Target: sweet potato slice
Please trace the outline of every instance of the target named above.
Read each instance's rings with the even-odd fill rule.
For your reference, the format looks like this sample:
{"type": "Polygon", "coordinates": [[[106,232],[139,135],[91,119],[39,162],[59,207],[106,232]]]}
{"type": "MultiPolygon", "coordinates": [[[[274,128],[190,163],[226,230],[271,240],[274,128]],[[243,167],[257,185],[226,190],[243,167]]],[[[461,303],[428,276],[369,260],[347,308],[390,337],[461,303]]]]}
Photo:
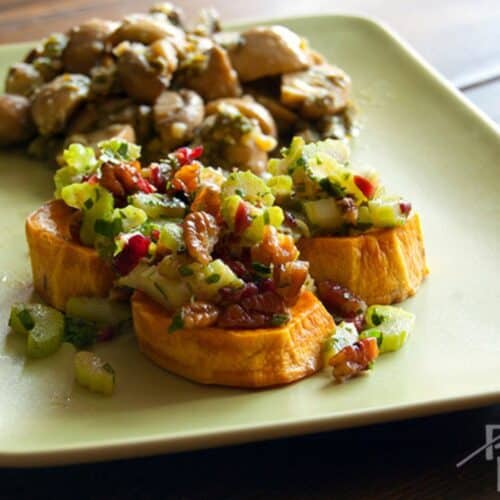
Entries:
{"type": "Polygon", "coordinates": [[[296,304],[291,311],[292,318],[287,324],[280,327],[250,330],[230,330],[214,327],[195,329],[182,329],[169,334],[168,329],[171,322],[171,315],[162,307],[142,292],[135,292],[132,301],[134,327],[140,348],[152,361],[171,372],[201,383],[256,388],[289,383],[312,374],[322,367],[320,352],[324,338],[335,328],[334,321],[318,299],[310,292],[304,291],[296,304]]]}
{"type": "Polygon", "coordinates": [[[71,223],[76,211],[69,207],[61,200],[54,200],[43,205],[29,216],[26,221],[26,232],[30,255],[32,268],[34,287],[37,292],[47,303],[60,310],[64,310],[68,298],[75,296],[107,296],[115,277],[111,267],[101,259],[93,248],[86,247],[73,240],[71,233],[71,223]]]}
{"type": "Polygon", "coordinates": [[[422,281],[428,273],[422,231],[419,217],[416,213],[402,226],[392,229],[376,231],[353,237],[324,237],[304,238],[298,242],[301,258],[310,262],[310,274],[318,282],[328,279],[348,288],[363,299],[369,304],[389,304],[402,301],[415,294],[422,281]]]}

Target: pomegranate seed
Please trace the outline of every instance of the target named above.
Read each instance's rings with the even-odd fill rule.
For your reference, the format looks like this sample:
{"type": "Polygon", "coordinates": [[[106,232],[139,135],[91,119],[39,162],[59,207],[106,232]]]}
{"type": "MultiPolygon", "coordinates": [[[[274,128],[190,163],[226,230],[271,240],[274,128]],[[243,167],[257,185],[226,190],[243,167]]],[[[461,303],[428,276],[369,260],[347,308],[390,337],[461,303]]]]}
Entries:
{"type": "Polygon", "coordinates": [[[92,185],[98,184],[99,180],[96,174],[94,174],[92,175],[85,181],[92,185]]]}
{"type": "Polygon", "coordinates": [[[141,191],[145,193],[152,193],[156,191],[157,190],[155,186],[150,183],[145,179],[142,177],[138,177],[137,182],[137,188],[141,191]]]}
{"type": "Polygon", "coordinates": [[[203,153],[203,146],[199,145],[194,148],[184,147],[177,149],[174,153],[181,166],[185,165],[195,160],[200,157],[203,153]]]}
{"type": "Polygon", "coordinates": [[[224,260],[225,264],[240,278],[245,279],[245,278],[249,278],[249,272],[245,265],[240,261],[230,260],[224,260]]]}
{"type": "Polygon", "coordinates": [[[153,229],[151,233],[151,236],[154,242],[157,242],[160,238],[160,231],[157,229],[153,229]]]}
{"type": "Polygon", "coordinates": [[[141,258],[145,257],[148,253],[150,243],[150,239],[140,234],[132,236],[128,241],[127,244],[121,253],[116,256],[113,263],[115,268],[120,275],[127,275],[137,266],[141,258]]]}
{"type": "Polygon", "coordinates": [[[354,181],[356,185],[361,191],[368,199],[372,198],[375,194],[376,188],[374,184],[364,177],[357,175],[354,176],[354,181]]]}
{"type": "Polygon", "coordinates": [[[110,326],[106,326],[108,327],[105,327],[100,330],[99,331],[97,335],[97,341],[101,342],[105,342],[110,340],[114,337],[116,332],[115,331],[114,327],[110,326]]]}
{"type": "Polygon", "coordinates": [[[257,295],[259,290],[256,284],[252,283],[246,283],[242,288],[236,289],[229,287],[224,287],[219,290],[219,293],[223,303],[226,304],[235,304],[240,302],[244,299],[257,295]]]}
{"type": "Polygon", "coordinates": [[[277,289],[276,288],[274,281],[270,278],[265,278],[258,283],[259,291],[262,292],[273,292],[277,289]]]}
{"type": "Polygon", "coordinates": [[[251,224],[251,219],[247,205],[243,202],[240,202],[236,211],[234,225],[236,233],[241,233],[247,229],[251,224]]]}
{"type": "Polygon", "coordinates": [[[406,201],[402,201],[399,205],[401,211],[404,215],[408,215],[411,212],[412,206],[411,202],[406,201]]]}

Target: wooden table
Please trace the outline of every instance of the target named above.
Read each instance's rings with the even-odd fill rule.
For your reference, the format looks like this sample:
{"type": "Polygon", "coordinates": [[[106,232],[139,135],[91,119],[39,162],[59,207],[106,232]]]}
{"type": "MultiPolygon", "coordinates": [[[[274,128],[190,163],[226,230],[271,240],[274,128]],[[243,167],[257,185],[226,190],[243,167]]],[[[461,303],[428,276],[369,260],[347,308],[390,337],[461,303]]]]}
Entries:
{"type": "MultiPolygon", "coordinates": [[[[31,498],[150,498],[158,496],[166,498],[319,498],[484,498],[496,496],[496,463],[478,458],[457,471],[455,464],[485,441],[485,424],[500,424],[500,405],[482,409],[324,434],[235,447],[113,463],[28,471],[0,470],[0,497],[31,498]]],[[[500,123],[500,0],[423,0],[419,1],[377,0],[300,0],[295,2],[280,0],[251,0],[243,2],[226,0],[179,1],[190,17],[201,7],[215,5],[225,21],[230,20],[327,12],[358,13],[378,17],[394,28],[487,114],[500,123]]],[[[0,43],[37,39],[50,31],[63,30],[92,16],[118,18],[126,13],[145,10],[145,4],[136,0],[0,0],[0,43]]]]}

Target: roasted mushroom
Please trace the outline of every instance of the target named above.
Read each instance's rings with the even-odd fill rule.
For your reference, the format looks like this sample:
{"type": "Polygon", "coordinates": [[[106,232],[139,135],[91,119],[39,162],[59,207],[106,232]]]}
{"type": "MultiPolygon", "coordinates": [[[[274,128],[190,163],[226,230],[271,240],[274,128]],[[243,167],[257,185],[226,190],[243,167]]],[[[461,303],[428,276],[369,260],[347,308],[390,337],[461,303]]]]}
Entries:
{"type": "Polygon", "coordinates": [[[123,42],[113,52],[118,56],[117,67],[120,82],[127,94],[142,103],[153,104],[162,91],[168,88],[172,75],[177,66],[177,58],[175,49],[166,38],[153,43],[148,47],[138,43],[123,42]]]}
{"type": "Polygon", "coordinates": [[[257,121],[263,133],[275,137],[277,136],[276,125],[269,111],[263,106],[257,102],[250,96],[247,95],[240,98],[221,98],[207,103],[205,110],[207,115],[217,113],[220,105],[223,104],[228,104],[234,106],[246,117],[257,121]]]}
{"type": "Polygon", "coordinates": [[[30,111],[30,102],[25,96],[5,94],[0,97],[0,145],[5,146],[12,145],[24,142],[28,140],[34,135],[35,131],[31,120],[30,111]]]}
{"type": "Polygon", "coordinates": [[[168,2],[164,2],[157,4],[153,5],[149,10],[150,14],[154,17],[158,17],[163,20],[166,20],[178,27],[183,28],[184,24],[184,15],[182,9],[179,8],[168,2]]]}
{"type": "Polygon", "coordinates": [[[268,157],[267,153],[276,147],[276,140],[271,136],[265,135],[262,131],[258,121],[254,118],[250,118],[244,115],[233,104],[221,103],[213,109],[213,113],[206,117],[198,132],[196,142],[203,144],[204,152],[202,159],[206,164],[219,166],[229,170],[235,167],[245,170],[251,170],[259,176],[265,171],[268,157]]]}
{"type": "Polygon", "coordinates": [[[42,76],[38,70],[33,65],[26,63],[16,63],[11,66],[6,79],[5,88],[6,93],[26,96],[30,96],[36,89],[44,83],[42,76]]]}
{"type": "Polygon", "coordinates": [[[340,68],[327,64],[313,66],[307,70],[283,75],[281,89],[281,101],[287,106],[298,111],[305,119],[318,119],[326,115],[331,115],[343,110],[348,105],[351,87],[351,81],[348,75],[340,68]]]}
{"type": "Polygon", "coordinates": [[[156,41],[161,40],[166,38],[174,45],[177,50],[182,50],[184,45],[185,37],[184,31],[170,23],[154,16],[138,14],[125,17],[121,24],[109,37],[109,42],[114,46],[124,41],[136,42],[148,45],[156,41]]]}
{"type": "Polygon", "coordinates": [[[33,120],[41,135],[47,136],[55,134],[62,131],[65,127],[73,113],[83,101],[87,98],[90,84],[90,79],[84,75],[74,74],[64,74],[59,76],[49,83],[43,85],[36,94],[33,99],[31,112],[33,120]]]}
{"type": "Polygon", "coordinates": [[[76,134],[68,136],[65,142],[65,147],[66,147],[73,143],[78,143],[95,148],[96,148],[98,143],[102,141],[114,138],[118,138],[134,143],[136,142],[136,137],[134,129],[130,124],[114,124],[102,129],[95,130],[86,134],[76,134]]]}
{"type": "Polygon", "coordinates": [[[179,76],[179,81],[181,85],[194,90],[206,100],[211,100],[223,97],[234,97],[241,94],[241,90],[236,73],[233,68],[230,61],[226,50],[219,46],[211,43],[208,39],[205,39],[210,48],[204,55],[206,59],[205,64],[196,65],[194,64],[190,67],[186,67],[179,76]]]}
{"type": "Polygon", "coordinates": [[[311,56],[303,39],[289,29],[282,26],[254,27],[242,33],[242,43],[237,44],[229,49],[229,57],[241,81],[245,82],[255,80],[262,77],[282,74],[302,70],[310,66],[311,62],[311,56]]]}
{"type": "Polygon", "coordinates": [[[276,99],[270,96],[264,95],[265,94],[251,93],[257,102],[267,109],[273,118],[280,133],[288,133],[298,121],[298,117],[296,113],[287,108],[276,99]]]}
{"type": "Polygon", "coordinates": [[[71,29],[68,36],[68,42],[63,52],[62,57],[64,67],[67,72],[74,73],[89,74],[91,69],[96,65],[105,51],[107,38],[117,28],[117,23],[100,19],[92,19],[71,29]]]}
{"type": "Polygon", "coordinates": [[[205,8],[200,11],[198,20],[193,31],[196,34],[200,36],[211,36],[221,31],[221,26],[220,17],[218,13],[215,9],[211,8],[205,8]]]}
{"type": "Polygon", "coordinates": [[[42,41],[33,49],[28,53],[24,61],[24,62],[32,64],[39,72],[42,76],[45,82],[47,82],[51,80],[63,71],[62,54],[67,43],[67,37],[61,33],[53,33],[42,41]]]}
{"type": "Polygon", "coordinates": [[[153,110],[155,127],[162,143],[162,148],[165,152],[169,152],[177,147],[187,143],[193,139],[196,128],[201,124],[204,116],[204,106],[203,101],[199,95],[192,90],[182,89],[177,92],[173,91],[166,91],[161,94],[156,101],[153,110]]]}

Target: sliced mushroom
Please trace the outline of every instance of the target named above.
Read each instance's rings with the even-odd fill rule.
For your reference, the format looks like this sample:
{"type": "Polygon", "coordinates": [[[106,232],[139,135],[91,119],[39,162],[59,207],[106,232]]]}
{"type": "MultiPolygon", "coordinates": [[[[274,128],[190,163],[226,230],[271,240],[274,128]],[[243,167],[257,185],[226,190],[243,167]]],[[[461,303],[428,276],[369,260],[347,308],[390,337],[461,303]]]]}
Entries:
{"type": "Polygon", "coordinates": [[[237,75],[232,66],[227,53],[223,48],[217,45],[213,45],[206,55],[207,59],[205,66],[201,69],[189,68],[180,76],[180,81],[182,85],[195,91],[199,94],[206,100],[211,100],[223,97],[234,97],[242,94],[237,75]]]}
{"type": "Polygon", "coordinates": [[[257,102],[266,108],[272,116],[280,133],[286,133],[295,125],[298,120],[297,114],[284,106],[277,100],[272,97],[256,93],[252,93],[257,102]]]}
{"type": "Polygon", "coordinates": [[[71,73],[76,73],[89,74],[90,70],[96,65],[106,49],[106,41],[109,36],[117,27],[117,23],[100,19],[92,19],[71,29],[68,36],[68,43],[65,48],[62,57],[65,70],[71,73]]]}
{"type": "Polygon", "coordinates": [[[156,41],[166,38],[175,46],[177,50],[182,50],[185,42],[185,33],[179,28],[170,23],[153,16],[140,14],[135,14],[125,17],[121,24],[109,37],[109,42],[114,46],[124,41],[136,42],[148,45],[156,41]]]}
{"type": "Polygon", "coordinates": [[[76,142],[91,147],[96,148],[98,143],[105,140],[116,138],[122,139],[134,143],[136,142],[136,135],[133,127],[128,124],[115,124],[101,129],[95,130],[86,134],[75,134],[68,136],[65,142],[65,147],[76,142]]]}
{"type": "Polygon", "coordinates": [[[344,109],[348,103],[351,87],[350,77],[340,68],[326,64],[314,66],[305,71],[287,74],[282,76],[281,100],[285,105],[297,110],[305,119],[318,119],[325,115],[334,114],[344,109]]]}
{"type": "Polygon", "coordinates": [[[9,70],[5,85],[5,89],[6,93],[26,96],[30,96],[36,89],[44,83],[44,81],[40,73],[33,65],[26,63],[16,63],[11,66],[9,70]]]}
{"type": "Polygon", "coordinates": [[[244,42],[229,49],[229,57],[242,82],[251,81],[263,77],[298,71],[309,67],[311,63],[311,58],[304,40],[287,28],[280,26],[272,26],[266,27],[262,26],[249,29],[241,34],[244,42]]]}
{"type": "Polygon", "coordinates": [[[30,111],[30,101],[25,96],[5,94],[0,97],[0,145],[4,146],[18,144],[28,140],[35,134],[35,129],[31,120],[30,111]]]}
{"type": "Polygon", "coordinates": [[[67,43],[67,36],[61,33],[54,33],[41,41],[36,47],[29,52],[25,58],[24,62],[32,64],[35,68],[42,76],[44,81],[47,82],[54,78],[63,71],[62,54],[67,43]]]}
{"type": "Polygon", "coordinates": [[[34,97],[31,110],[33,119],[41,135],[49,136],[61,132],[74,112],[78,107],[88,96],[90,83],[90,79],[84,75],[72,74],[63,74],[41,87],[34,97]]]}
{"type": "Polygon", "coordinates": [[[251,119],[256,119],[263,133],[275,137],[277,136],[276,125],[273,118],[268,110],[263,106],[257,102],[250,96],[247,95],[240,98],[221,98],[207,103],[205,111],[207,115],[217,113],[220,105],[223,104],[228,104],[234,106],[245,116],[251,119]]]}
{"type": "Polygon", "coordinates": [[[199,95],[192,90],[182,89],[177,92],[171,91],[165,91],[158,98],[153,108],[155,128],[161,139],[164,151],[168,152],[192,140],[196,129],[202,123],[204,115],[204,106],[203,101],[199,95]]]}
{"type": "Polygon", "coordinates": [[[136,43],[124,42],[117,47],[114,52],[118,56],[117,67],[120,82],[127,94],[140,102],[153,104],[162,91],[168,88],[173,73],[177,66],[177,58],[175,49],[168,40],[163,39],[153,43],[149,47],[136,43]]]}
{"type": "Polygon", "coordinates": [[[272,136],[264,135],[257,120],[246,117],[233,105],[226,103],[220,103],[213,114],[206,117],[197,134],[197,142],[204,145],[204,153],[202,159],[207,165],[218,166],[229,170],[235,167],[245,170],[250,170],[259,175],[264,172],[267,164],[267,153],[276,147],[276,141],[272,136]]]}

